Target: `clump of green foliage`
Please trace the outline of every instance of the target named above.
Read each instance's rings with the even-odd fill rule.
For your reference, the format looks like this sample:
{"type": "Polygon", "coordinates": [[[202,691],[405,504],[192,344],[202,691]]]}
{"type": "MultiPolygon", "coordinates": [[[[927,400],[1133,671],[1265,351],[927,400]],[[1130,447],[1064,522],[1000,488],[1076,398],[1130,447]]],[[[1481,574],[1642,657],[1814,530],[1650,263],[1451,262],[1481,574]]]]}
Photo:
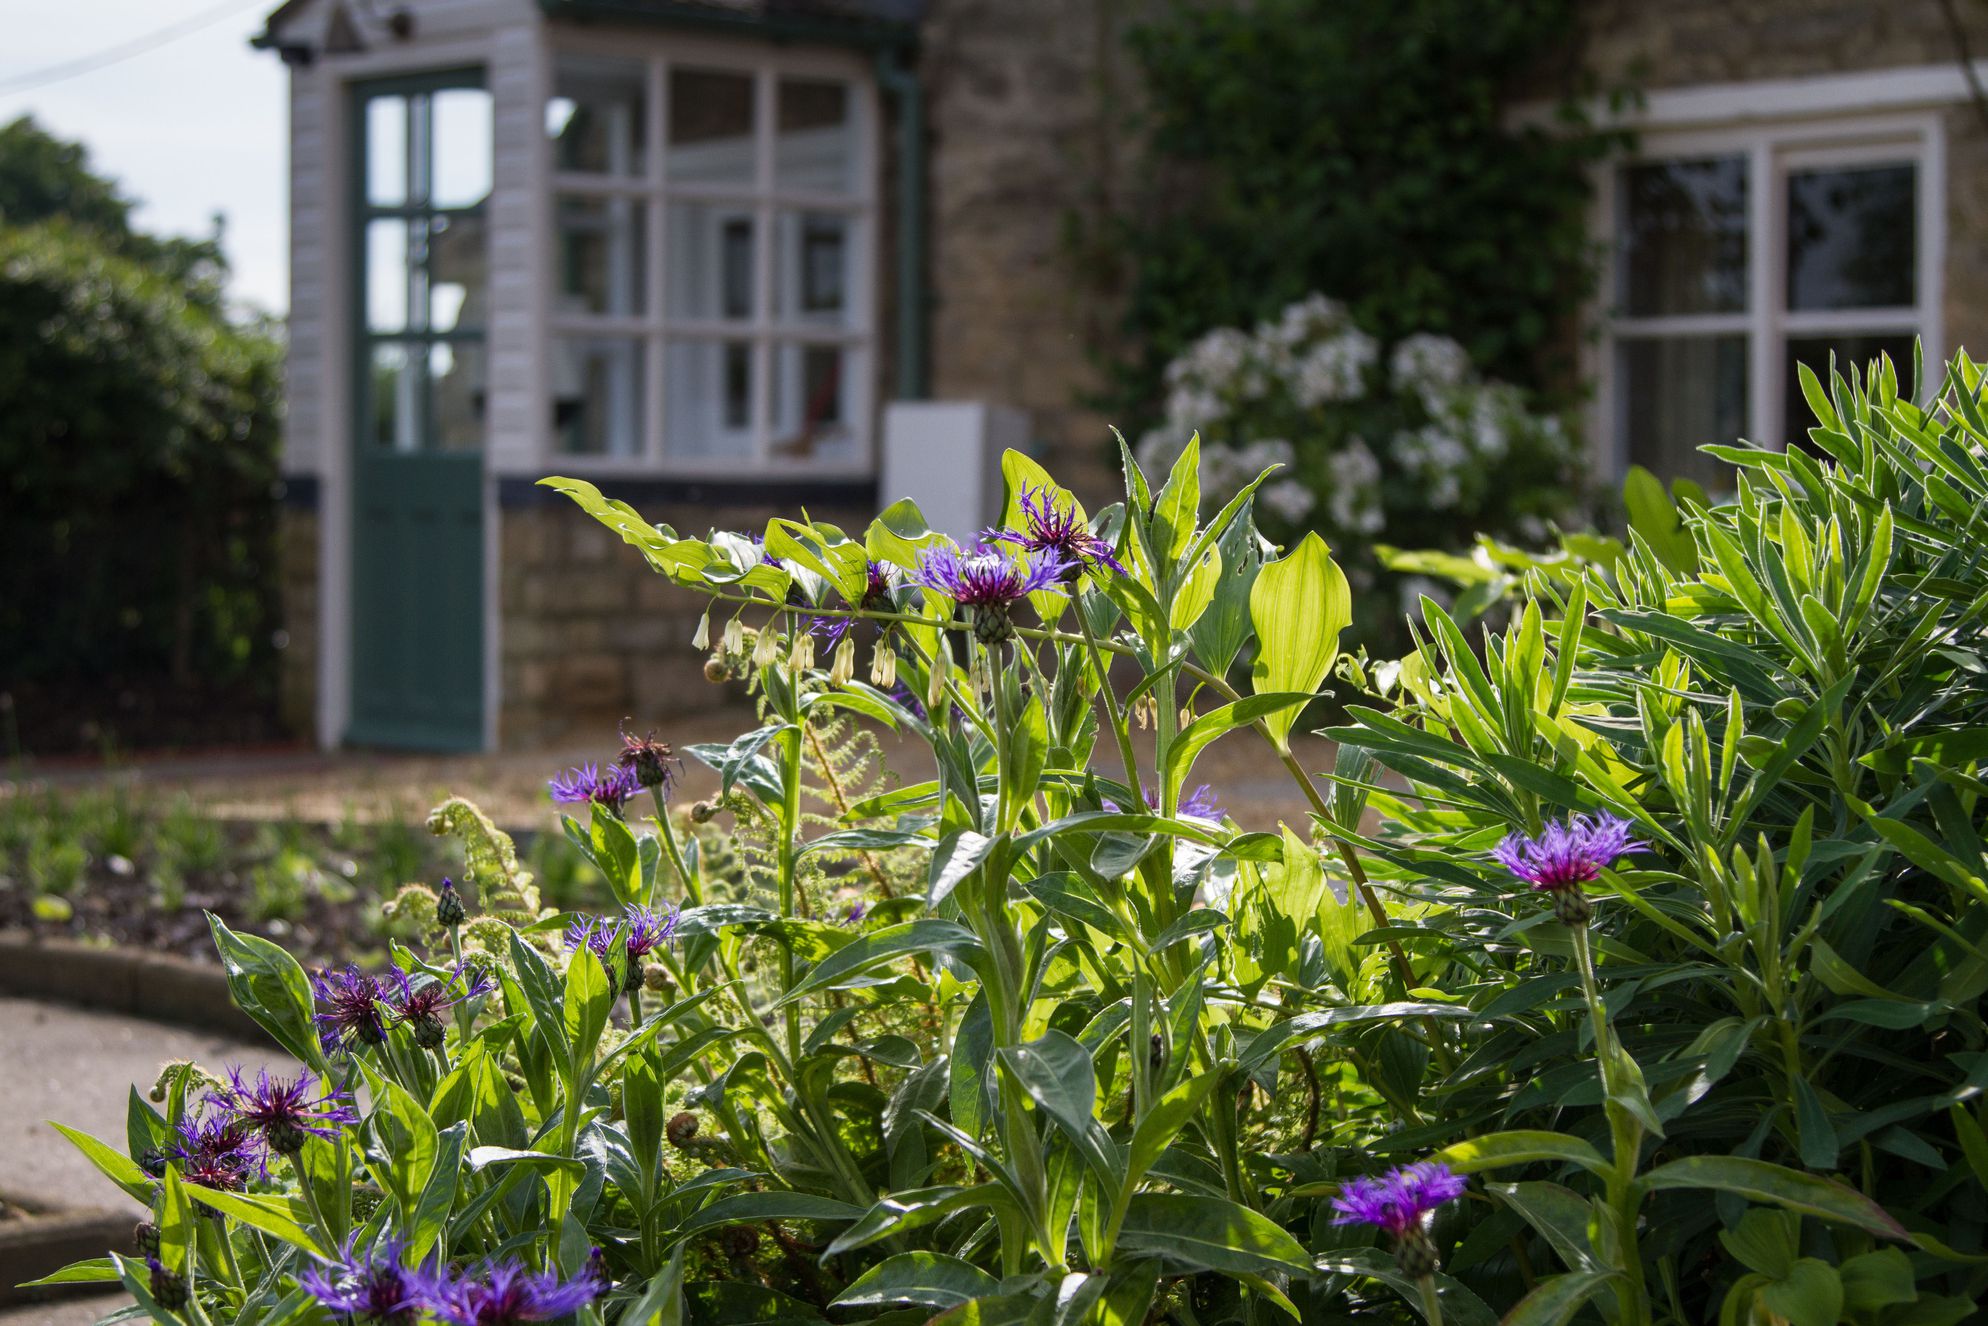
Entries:
{"type": "Polygon", "coordinates": [[[80,149],[52,138],[23,118],[0,128],[0,486],[7,518],[0,522],[0,673],[18,693],[13,714],[48,740],[73,740],[83,721],[115,725],[119,691],[198,688],[249,710],[270,703],[276,645],[275,517],[280,389],[280,343],[270,328],[232,318],[223,304],[224,265],[217,243],[154,239],[131,228],[131,202],[91,171],[80,149]],[[68,728],[43,710],[67,710],[68,728]]]}
{"type": "Polygon", "coordinates": [[[577,480],[548,480],[728,621],[718,650],[762,702],[753,731],[684,752],[718,774],[717,798],[672,815],[664,777],[567,776],[568,834],[615,904],[580,916],[539,907],[510,852],[464,802],[437,819],[478,851],[478,885],[512,881],[503,914],[456,911],[383,976],[307,975],[280,946],[213,924],[236,1001],[331,1090],[306,1141],[227,1100],[133,1102],[125,1148],[70,1134],[105,1174],[156,1213],[152,1262],[113,1253],[57,1278],[121,1283],[156,1321],[276,1326],[385,1268],[413,1285],[406,1317],[461,1322],[515,1271],[586,1326],[689,1322],[1260,1323],[1954,1326],[1988,1293],[1988,847],[1984,849],[1988,460],[1983,371],[1962,355],[1939,387],[1902,393],[1891,365],[1808,387],[1814,452],[1719,449],[1741,472],[1731,501],[1638,502],[1627,542],[1581,541],[1508,578],[1509,621],[1474,640],[1433,600],[1420,605],[1413,653],[1366,669],[1329,768],[1308,770],[1289,734],[1339,663],[1352,593],[1320,538],[1268,548],[1252,523],[1250,488],[1208,513],[1194,444],[1159,482],[1125,454],[1125,503],[1090,516],[1033,460],[1006,455],[1008,544],[962,551],[900,502],[859,533],[803,519],[685,538],[577,480]],[[1305,791],[1308,823],[1255,826],[1220,809],[1191,780],[1214,740],[1246,741],[1305,791]],[[865,774],[865,724],[929,748],[930,777],[894,786],[865,774]],[[893,898],[861,915],[823,915],[823,888],[881,886],[863,860],[887,852],[893,898]]]}
{"type": "Polygon", "coordinates": [[[1214,327],[1253,327],[1315,291],[1344,303],[1359,326],[1388,345],[1419,332],[1454,338],[1488,376],[1530,387],[1551,385],[1572,349],[1564,333],[1591,285],[1592,247],[1585,230],[1586,170],[1610,141],[1570,119],[1549,129],[1516,126],[1508,115],[1515,99],[1568,92],[1542,77],[1543,53],[1565,49],[1575,36],[1574,0],[1520,0],[1487,6],[1475,0],[1261,0],[1244,5],[1172,3],[1132,27],[1128,40],[1140,80],[1146,175],[1131,192],[1138,204],[1078,232],[1077,252],[1102,288],[1121,297],[1124,357],[1115,362],[1105,408],[1142,430],[1158,416],[1164,368],[1214,327]]]}

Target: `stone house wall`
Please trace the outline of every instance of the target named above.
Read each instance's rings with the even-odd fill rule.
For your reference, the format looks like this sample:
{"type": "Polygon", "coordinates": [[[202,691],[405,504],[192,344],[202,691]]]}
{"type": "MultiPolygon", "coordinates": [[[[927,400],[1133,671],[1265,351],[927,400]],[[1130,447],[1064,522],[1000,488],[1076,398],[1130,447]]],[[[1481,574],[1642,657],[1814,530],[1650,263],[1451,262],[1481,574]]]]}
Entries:
{"type": "MultiPolygon", "coordinates": [[[[499,745],[510,749],[558,742],[579,731],[597,734],[624,719],[634,728],[710,705],[721,695],[703,676],[704,655],[690,646],[706,601],[653,570],[638,552],[563,496],[535,489],[533,498],[500,510],[499,745]]],[[[760,530],[774,515],[792,515],[800,503],[720,505],[643,501],[638,493],[623,494],[647,518],[691,534],[714,528],[760,530]]],[[[858,529],[874,515],[868,505],[808,503],[811,516],[858,529]]]]}
{"type": "MultiPolygon", "coordinates": [[[[1975,58],[1988,57],[1988,6],[1962,0],[1949,6],[1937,0],[1583,0],[1582,41],[1577,63],[1609,86],[1626,80],[1649,91],[1703,84],[1720,84],[1956,64],[1965,50],[1975,58]]],[[[1988,248],[1973,240],[1988,219],[1988,105],[1963,100],[1944,110],[1947,248],[1943,322],[1948,351],[1966,344],[1979,356],[1988,353],[1988,248]]]]}

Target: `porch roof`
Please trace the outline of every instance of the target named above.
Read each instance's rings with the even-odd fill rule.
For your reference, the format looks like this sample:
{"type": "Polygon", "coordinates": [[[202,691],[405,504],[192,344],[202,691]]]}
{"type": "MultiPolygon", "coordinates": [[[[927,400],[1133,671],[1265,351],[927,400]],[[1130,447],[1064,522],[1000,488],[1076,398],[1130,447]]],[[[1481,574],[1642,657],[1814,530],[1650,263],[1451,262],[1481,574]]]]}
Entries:
{"type": "Polygon", "coordinates": [[[733,32],[784,40],[867,46],[898,46],[915,42],[916,28],[926,8],[926,0],[538,0],[547,15],[584,20],[630,21],[733,32]]]}

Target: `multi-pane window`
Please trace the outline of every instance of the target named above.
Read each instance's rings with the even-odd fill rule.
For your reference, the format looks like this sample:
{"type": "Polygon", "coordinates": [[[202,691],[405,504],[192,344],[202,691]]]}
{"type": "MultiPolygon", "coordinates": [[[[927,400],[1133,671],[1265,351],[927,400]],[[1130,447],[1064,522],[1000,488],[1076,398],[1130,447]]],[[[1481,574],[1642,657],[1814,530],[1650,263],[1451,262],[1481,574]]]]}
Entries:
{"type": "Polygon", "coordinates": [[[871,98],[864,82],[775,57],[747,64],[676,53],[647,58],[568,52],[558,55],[546,120],[554,183],[551,378],[553,448],[561,452],[651,462],[673,469],[731,472],[779,467],[856,471],[868,468],[872,338],[870,287],[874,201],[871,98]]]}
{"type": "Polygon", "coordinates": [[[1928,356],[1938,356],[1936,226],[1937,130],[1927,123],[1750,130],[1644,142],[1645,157],[1617,168],[1605,201],[1614,243],[1612,311],[1603,377],[1603,428],[1617,466],[1641,464],[1666,477],[1689,477],[1720,488],[1731,485],[1728,471],[1696,448],[1743,438],[1773,447],[1801,441],[1809,422],[1796,367],[1805,363],[1825,378],[1832,353],[1841,369],[1888,352],[1904,377],[1910,373],[1914,338],[1925,338],[1928,356]]]}
{"type": "Polygon", "coordinates": [[[478,86],[426,86],[368,92],[361,109],[366,169],[360,212],[364,441],[373,448],[400,453],[475,450],[483,445],[486,388],[484,338],[487,309],[486,205],[492,185],[490,95],[478,86]]]}

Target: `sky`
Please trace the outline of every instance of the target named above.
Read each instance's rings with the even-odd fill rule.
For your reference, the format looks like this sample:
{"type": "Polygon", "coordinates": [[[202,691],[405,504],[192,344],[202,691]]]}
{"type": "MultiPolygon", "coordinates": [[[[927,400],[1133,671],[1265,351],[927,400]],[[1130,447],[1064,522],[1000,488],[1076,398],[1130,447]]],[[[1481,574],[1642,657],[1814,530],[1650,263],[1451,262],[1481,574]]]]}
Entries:
{"type": "Polygon", "coordinates": [[[287,101],[284,69],[274,54],[247,46],[278,0],[0,0],[0,124],[29,113],[46,130],[87,145],[94,170],[117,179],[125,195],[141,200],[136,225],[152,232],[207,236],[216,212],[225,217],[225,248],[233,268],[232,294],[236,303],[280,313],[287,305],[287,101]],[[141,54],[37,88],[8,91],[7,86],[34,72],[109,52],[166,29],[182,28],[205,18],[214,20],[172,40],[147,43],[141,54]]]}

